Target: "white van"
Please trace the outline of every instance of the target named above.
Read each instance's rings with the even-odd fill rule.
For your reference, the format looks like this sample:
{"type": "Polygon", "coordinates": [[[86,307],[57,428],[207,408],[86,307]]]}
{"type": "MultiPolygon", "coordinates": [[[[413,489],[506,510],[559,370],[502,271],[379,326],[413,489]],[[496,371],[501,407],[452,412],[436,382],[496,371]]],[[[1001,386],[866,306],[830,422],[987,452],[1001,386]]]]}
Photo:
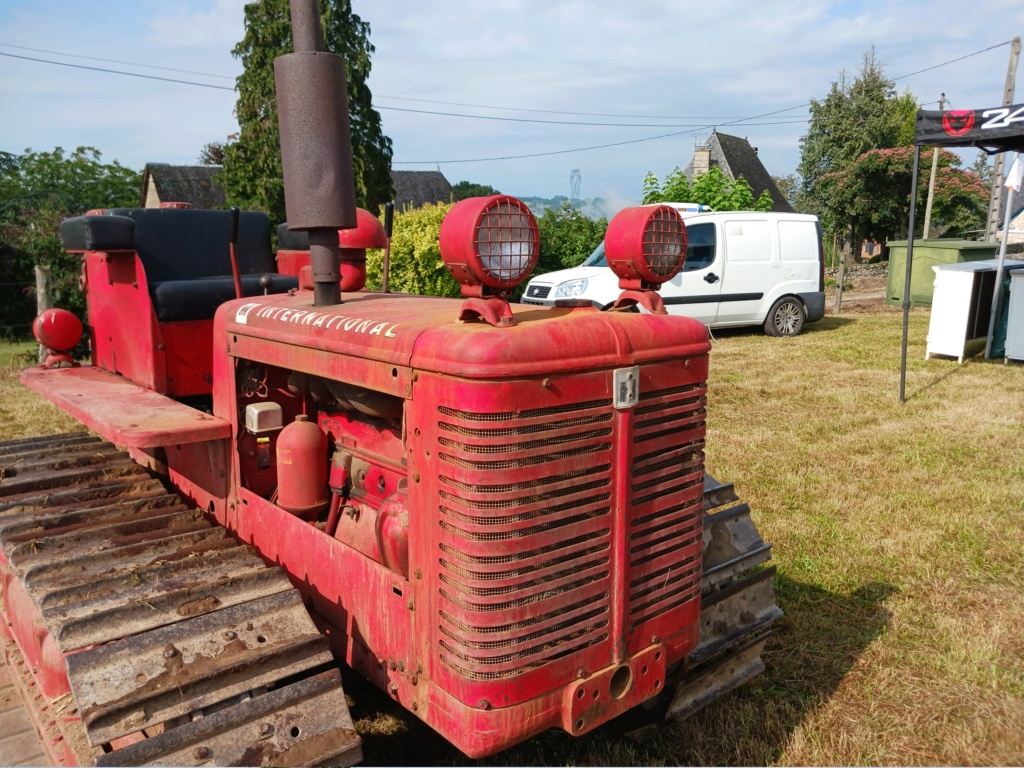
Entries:
{"type": "MultiPolygon", "coordinates": [[[[793,336],[800,332],[805,322],[818,321],[824,314],[824,270],[820,228],[817,218],[811,215],[748,211],[697,213],[681,211],[688,235],[688,247],[683,269],[659,290],[668,312],[693,317],[712,327],[762,325],[770,336],[793,336]]],[[[603,241],[580,267],[538,275],[530,281],[522,298],[523,303],[552,306],[563,300],[588,301],[605,310],[619,297],[618,279],[606,264],[603,241]]]]}

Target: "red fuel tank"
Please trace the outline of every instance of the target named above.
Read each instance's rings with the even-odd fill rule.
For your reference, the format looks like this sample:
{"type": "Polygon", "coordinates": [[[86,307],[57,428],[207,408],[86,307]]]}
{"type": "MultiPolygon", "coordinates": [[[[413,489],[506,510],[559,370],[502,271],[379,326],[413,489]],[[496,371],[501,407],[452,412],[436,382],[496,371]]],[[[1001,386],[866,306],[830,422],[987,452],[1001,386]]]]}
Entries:
{"type": "Polygon", "coordinates": [[[329,493],[327,479],[328,459],[327,455],[328,443],[327,436],[316,424],[309,421],[307,415],[301,414],[281,431],[277,443],[278,506],[293,514],[305,518],[315,518],[327,503],[329,493]]]}

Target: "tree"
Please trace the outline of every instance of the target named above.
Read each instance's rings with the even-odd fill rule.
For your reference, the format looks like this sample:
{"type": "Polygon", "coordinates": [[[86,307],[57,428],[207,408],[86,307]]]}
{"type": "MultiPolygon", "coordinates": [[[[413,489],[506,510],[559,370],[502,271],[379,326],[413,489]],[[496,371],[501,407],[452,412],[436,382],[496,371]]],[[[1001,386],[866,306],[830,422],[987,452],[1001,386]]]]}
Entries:
{"type": "Polygon", "coordinates": [[[773,180],[779,188],[788,202],[795,208],[800,187],[800,178],[795,174],[789,174],[784,176],[772,176],[773,180]]]}
{"type": "Polygon", "coordinates": [[[978,176],[987,187],[992,184],[993,167],[989,162],[989,156],[985,151],[979,150],[977,157],[968,170],[978,176]]]}
{"type": "MultiPolygon", "coordinates": [[[[288,0],[258,0],[245,6],[245,36],[231,53],[242,60],[244,70],[237,80],[238,98],[235,109],[240,128],[238,139],[225,147],[222,181],[230,204],[249,209],[266,210],[275,224],[285,219],[284,193],[273,67],[273,58],[292,51],[292,42],[288,0]]],[[[371,93],[367,85],[371,67],[370,57],[375,49],[369,41],[369,24],[351,11],[351,0],[319,0],[326,50],[344,57],[346,65],[353,162],[357,204],[372,211],[393,197],[390,169],[392,153],[391,141],[383,133],[379,114],[372,107],[371,93]]]]}
{"type": "Polygon", "coordinates": [[[727,178],[719,167],[712,167],[706,172],[696,176],[691,184],[677,166],[660,185],[656,176],[649,171],[643,182],[644,193],[643,200],[645,204],[659,202],[692,202],[710,206],[717,211],[748,210],[769,211],[774,203],[770,194],[765,190],[755,201],[751,186],[742,176],[735,179],[727,178]]]}
{"type": "MultiPolygon", "coordinates": [[[[910,198],[914,149],[909,146],[886,149],[873,149],[864,153],[842,170],[826,174],[820,180],[822,190],[857,223],[855,231],[860,238],[882,241],[894,236],[908,237],[910,198]]],[[[975,174],[961,169],[961,158],[948,150],[940,150],[937,170],[933,208],[933,223],[948,236],[960,236],[983,227],[988,199],[986,184],[975,174]]],[[[923,210],[927,193],[927,185],[918,185],[918,210],[923,210]]],[[[916,223],[917,228],[924,226],[920,218],[916,223]]]]}
{"type": "Polygon", "coordinates": [[[138,204],[142,177],[138,172],[123,166],[116,162],[105,164],[101,161],[101,153],[93,147],[79,147],[72,153],[68,154],[58,146],[52,152],[34,152],[28,149],[21,156],[10,156],[6,163],[0,164],[0,203],[4,210],[28,210],[43,207],[64,211],[71,215],[82,213],[91,208],[105,208],[138,204]]]}
{"type": "Polygon", "coordinates": [[[223,166],[224,162],[226,145],[224,142],[208,142],[202,149],[198,161],[200,165],[218,165],[223,166]]]}
{"type": "Polygon", "coordinates": [[[80,256],[64,252],[59,235],[59,223],[64,218],[98,208],[138,206],[142,174],[117,163],[103,163],[99,151],[91,147],[80,147],[69,154],[59,147],[50,152],[25,151],[20,157],[6,153],[0,162],[0,266],[5,276],[0,295],[0,335],[9,338],[25,337],[35,314],[34,287],[34,267],[40,264],[51,265],[54,303],[84,317],[85,303],[79,284],[80,256]]]}
{"type": "Polygon", "coordinates": [[[534,271],[536,274],[578,266],[588,257],[603,239],[608,223],[607,218],[591,219],[564,200],[558,210],[547,208],[538,220],[540,251],[537,265],[534,271]]]}
{"type": "Polygon", "coordinates": [[[856,220],[844,197],[833,197],[834,185],[822,180],[826,175],[840,173],[867,151],[908,145],[912,142],[914,114],[917,108],[916,101],[909,91],[897,95],[893,82],[886,77],[873,47],[865,52],[856,78],[850,81],[842,71],[838,80],[832,83],[829,94],[822,100],[811,100],[810,110],[811,118],[807,133],[801,140],[801,161],[797,169],[802,181],[798,208],[818,215],[826,232],[844,234],[844,253],[848,255],[853,251],[858,236],[856,220]]]}
{"type": "Polygon", "coordinates": [[[463,180],[454,185],[452,189],[454,200],[457,202],[467,198],[488,196],[496,194],[500,194],[499,191],[490,186],[467,181],[463,180]]]}

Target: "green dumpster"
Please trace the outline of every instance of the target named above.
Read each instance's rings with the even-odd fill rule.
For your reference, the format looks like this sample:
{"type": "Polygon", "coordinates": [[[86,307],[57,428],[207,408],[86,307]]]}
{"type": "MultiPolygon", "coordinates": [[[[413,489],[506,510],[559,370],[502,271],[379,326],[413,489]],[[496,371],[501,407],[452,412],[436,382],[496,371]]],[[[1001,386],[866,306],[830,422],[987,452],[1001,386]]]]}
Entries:
{"type": "MultiPolygon", "coordinates": [[[[994,243],[951,239],[914,240],[910,298],[912,307],[931,307],[935,274],[932,267],[936,265],[974,261],[996,258],[998,244],[994,243]]],[[[890,251],[886,298],[886,303],[891,306],[902,306],[905,281],[907,240],[887,242],[890,251]]]]}

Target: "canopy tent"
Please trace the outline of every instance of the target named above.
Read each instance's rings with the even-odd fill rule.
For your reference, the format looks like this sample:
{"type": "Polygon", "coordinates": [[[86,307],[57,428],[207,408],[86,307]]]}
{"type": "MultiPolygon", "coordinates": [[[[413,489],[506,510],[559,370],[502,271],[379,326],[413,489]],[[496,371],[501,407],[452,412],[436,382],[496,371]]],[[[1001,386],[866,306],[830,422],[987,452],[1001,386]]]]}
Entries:
{"type": "MultiPolygon", "coordinates": [[[[916,115],[914,143],[915,149],[912,175],[905,282],[903,297],[903,320],[899,402],[905,402],[906,364],[915,217],[921,147],[975,147],[992,154],[1005,151],[1024,151],[1024,104],[976,110],[919,110],[916,115]]],[[[992,316],[989,329],[986,356],[989,352],[998,302],[1009,227],[1004,226],[1004,235],[1000,251],[995,292],[992,303],[992,316]]],[[[1007,211],[1012,209],[1012,188],[1007,199],[1007,211]]]]}
{"type": "Polygon", "coordinates": [[[1024,151],[1024,104],[981,110],[919,110],[916,115],[914,145],[918,148],[922,146],[955,147],[975,147],[993,154],[1003,151],[1024,151]]]}

